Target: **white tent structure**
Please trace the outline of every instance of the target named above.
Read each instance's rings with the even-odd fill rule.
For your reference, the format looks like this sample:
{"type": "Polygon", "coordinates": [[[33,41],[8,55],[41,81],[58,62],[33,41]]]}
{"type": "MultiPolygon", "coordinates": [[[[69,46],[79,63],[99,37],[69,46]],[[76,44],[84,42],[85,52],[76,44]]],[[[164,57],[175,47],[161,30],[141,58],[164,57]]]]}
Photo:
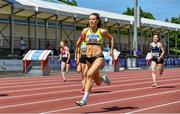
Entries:
{"type": "MultiPolygon", "coordinates": [[[[14,35],[14,17],[23,17],[28,19],[28,20],[32,19],[36,20],[34,21],[35,29],[35,48],[39,48],[37,46],[37,39],[38,19],[45,20],[55,21],[56,23],[56,45],[58,45],[58,37],[62,38],[61,33],[62,32],[58,33],[59,28],[61,31],[63,22],[72,23],[73,27],[73,32],[74,38],[73,42],[75,43],[76,32],[76,28],[77,24],[80,24],[86,26],[88,23],[88,15],[94,12],[96,12],[100,14],[104,25],[110,29],[116,30],[117,32],[118,40],[119,38],[120,40],[120,35],[119,35],[122,28],[130,30],[130,38],[132,38],[132,29],[134,18],[131,16],[124,15],[116,13],[109,12],[92,9],[73,6],[70,6],[55,0],[0,0],[0,14],[7,15],[9,15],[10,33],[10,47],[12,55],[14,52],[14,35]]],[[[154,31],[160,31],[167,34],[170,30],[180,31],[180,25],[167,22],[160,21],[142,18],[141,21],[141,32],[151,32],[151,36],[154,31]]],[[[30,26],[30,21],[28,21],[28,25],[30,26]]],[[[119,40],[118,41],[117,39],[119,45],[120,44],[119,40]]],[[[117,47],[120,48],[120,45],[117,47]]]]}

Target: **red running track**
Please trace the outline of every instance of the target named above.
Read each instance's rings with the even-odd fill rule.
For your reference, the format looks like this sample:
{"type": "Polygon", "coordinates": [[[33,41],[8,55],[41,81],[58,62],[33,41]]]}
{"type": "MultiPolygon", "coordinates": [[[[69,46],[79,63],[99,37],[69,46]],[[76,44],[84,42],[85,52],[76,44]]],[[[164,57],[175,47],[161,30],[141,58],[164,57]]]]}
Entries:
{"type": "Polygon", "coordinates": [[[166,69],[163,76],[158,76],[158,86],[154,88],[151,87],[152,81],[150,71],[146,70],[116,72],[112,73],[107,73],[112,80],[112,84],[109,86],[103,84],[100,86],[96,86],[95,83],[87,105],[83,107],[76,106],[75,101],[80,99],[83,96],[80,94],[81,84],[81,76],[78,74],[69,74],[67,82],[62,82],[61,77],[56,76],[40,77],[18,78],[6,78],[0,79],[0,113],[58,113],[129,113],[127,114],[134,113],[180,113],[180,69],[166,69]]]}

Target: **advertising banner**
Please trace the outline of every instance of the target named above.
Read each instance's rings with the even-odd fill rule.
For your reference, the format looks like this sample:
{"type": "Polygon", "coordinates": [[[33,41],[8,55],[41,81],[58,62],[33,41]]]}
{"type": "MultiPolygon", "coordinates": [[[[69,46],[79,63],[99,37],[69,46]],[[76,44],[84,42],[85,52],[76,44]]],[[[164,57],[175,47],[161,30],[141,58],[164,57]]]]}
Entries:
{"type": "Polygon", "coordinates": [[[0,60],[0,71],[23,71],[23,61],[21,60],[0,60]]]}

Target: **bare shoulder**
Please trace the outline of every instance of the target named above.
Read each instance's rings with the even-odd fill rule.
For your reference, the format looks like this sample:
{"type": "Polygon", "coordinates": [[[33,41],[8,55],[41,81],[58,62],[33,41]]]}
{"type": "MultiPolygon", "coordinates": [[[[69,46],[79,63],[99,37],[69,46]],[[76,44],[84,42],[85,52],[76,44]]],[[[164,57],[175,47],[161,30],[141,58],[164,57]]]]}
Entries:
{"type": "Polygon", "coordinates": [[[102,34],[107,33],[107,30],[102,28],[100,28],[100,31],[102,34]]]}
{"type": "Polygon", "coordinates": [[[83,29],[82,33],[86,33],[87,32],[89,28],[87,27],[83,29]]]}
{"type": "Polygon", "coordinates": [[[69,51],[69,49],[66,45],[65,49],[69,51]]]}
{"type": "Polygon", "coordinates": [[[162,43],[160,42],[157,43],[159,44],[157,45],[162,46],[162,43]]]}

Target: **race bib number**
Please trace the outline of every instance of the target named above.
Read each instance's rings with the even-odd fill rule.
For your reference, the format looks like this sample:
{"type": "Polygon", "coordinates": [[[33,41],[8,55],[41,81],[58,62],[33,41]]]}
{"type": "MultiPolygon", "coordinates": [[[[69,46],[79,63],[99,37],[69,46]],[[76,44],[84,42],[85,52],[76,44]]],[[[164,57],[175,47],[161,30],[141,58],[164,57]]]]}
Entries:
{"type": "Polygon", "coordinates": [[[86,45],[82,45],[81,48],[82,51],[86,51],[86,45]]]}
{"type": "Polygon", "coordinates": [[[62,57],[67,57],[67,54],[63,54],[62,57]]]}
{"type": "Polygon", "coordinates": [[[159,53],[152,53],[153,58],[154,57],[158,57],[159,55],[159,53]]]}
{"type": "Polygon", "coordinates": [[[88,39],[88,43],[99,43],[100,37],[99,39],[99,35],[93,34],[92,35],[88,35],[87,37],[88,39]]]}

